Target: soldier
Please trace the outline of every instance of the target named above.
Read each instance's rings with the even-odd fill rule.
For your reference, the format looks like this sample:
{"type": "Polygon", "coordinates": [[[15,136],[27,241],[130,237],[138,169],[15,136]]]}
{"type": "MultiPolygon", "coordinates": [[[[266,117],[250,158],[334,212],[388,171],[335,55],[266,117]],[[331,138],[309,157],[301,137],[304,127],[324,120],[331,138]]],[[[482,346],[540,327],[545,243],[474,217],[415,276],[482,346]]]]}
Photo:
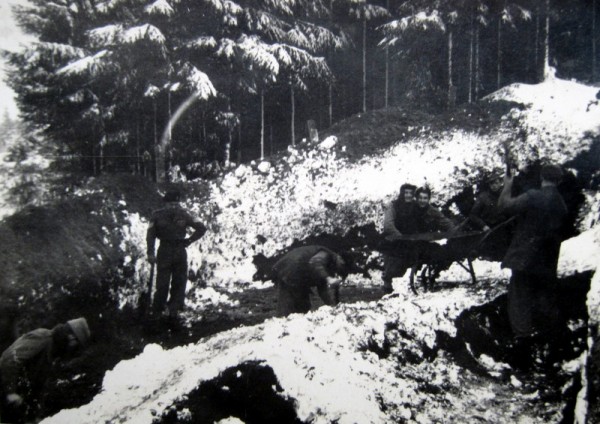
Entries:
{"type": "MultiPolygon", "coordinates": [[[[415,212],[415,204],[414,199],[416,186],[406,183],[400,187],[399,196],[392,202],[387,207],[384,214],[383,235],[387,241],[391,241],[398,240],[401,236],[416,233],[415,212]]],[[[396,252],[395,256],[384,254],[383,290],[385,294],[393,292],[392,282],[394,277],[402,277],[410,266],[406,256],[400,252],[396,252]]]]}
{"type": "Polygon", "coordinates": [[[513,177],[508,175],[504,176],[504,187],[500,195],[498,206],[505,212],[516,216],[516,225],[509,249],[504,257],[502,265],[512,270],[508,291],[508,311],[510,323],[515,337],[515,357],[518,361],[517,365],[527,368],[530,364],[533,336],[544,335],[554,338],[561,329],[556,294],[557,287],[556,272],[561,241],[560,230],[567,215],[567,208],[557,188],[562,176],[562,171],[558,166],[548,165],[541,169],[541,189],[531,189],[516,197],[512,196],[513,177]]]}
{"type": "Polygon", "coordinates": [[[272,276],[278,290],[278,312],[281,317],[294,313],[306,313],[311,309],[310,295],[312,287],[316,287],[320,297],[326,305],[336,305],[339,300],[339,284],[347,275],[348,266],[342,257],[325,247],[317,245],[311,245],[293,249],[276,262],[272,270],[272,276]]]}
{"type": "Polygon", "coordinates": [[[194,218],[179,205],[180,193],[177,189],[171,189],[164,195],[165,207],[154,212],[151,218],[147,232],[147,254],[149,263],[157,265],[156,288],[153,305],[153,313],[156,318],[160,317],[165,308],[170,286],[170,294],[168,304],[169,319],[174,324],[178,324],[179,312],[184,305],[188,263],[186,248],[205,234],[206,228],[200,221],[194,218]],[[157,257],[155,255],[155,241],[157,237],[160,241],[157,257]],[[194,228],[194,232],[187,238],[186,233],[188,227],[194,228]]]}
{"type": "Polygon", "coordinates": [[[0,358],[0,421],[7,423],[20,423],[30,421],[38,422],[43,410],[42,402],[44,387],[55,360],[60,359],[69,359],[86,346],[90,338],[90,332],[86,319],[81,317],[56,326],[52,330],[40,328],[25,334],[19,338],[5,350],[0,358]]]}

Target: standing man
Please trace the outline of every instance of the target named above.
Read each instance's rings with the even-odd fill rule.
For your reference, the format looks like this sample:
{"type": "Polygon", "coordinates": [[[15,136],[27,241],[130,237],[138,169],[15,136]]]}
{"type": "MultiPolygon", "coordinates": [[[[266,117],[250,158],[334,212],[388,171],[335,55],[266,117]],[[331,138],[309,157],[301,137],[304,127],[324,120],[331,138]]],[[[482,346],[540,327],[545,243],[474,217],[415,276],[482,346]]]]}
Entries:
{"type": "Polygon", "coordinates": [[[168,303],[169,319],[174,324],[178,324],[179,312],[184,305],[188,266],[186,248],[205,234],[206,228],[200,221],[194,218],[179,205],[180,193],[176,188],[167,191],[164,197],[165,207],[154,212],[151,218],[147,232],[147,254],[149,263],[157,265],[156,288],[153,305],[153,312],[156,317],[160,317],[164,310],[167,303],[167,297],[170,287],[170,294],[168,303]],[[160,241],[157,257],[155,255],[155,241],[157,237],[160,241]],[[194,232],[186,238],[187,227],[193,228],[194,232]]]}
{"type": "MultiPolygon", "coordinates": [[[[400,187],[399,196],[392,202],[387,207],[384,214],[383,231],[383,235],[387,241],[391,241],[398,240],[401,236],[416,233],[415,214],[415,202],[414,202],[416,186],[406,183],[400,187]]],[[[411,265],[407,259],[407,257],[400,252],[396,252],[394,256],[384,254],[383,289],[384,293],[389,295],[393,290],[392,281],[394,277],[402,277],[411,265]]]]}
{"type": "Polygon", "coordinates": [[[513,270],[508,289],[508,311],[510,323],[515,337],[515,357],[518,361],[516,366],[529,367],[531,359],[531,350],[534,336],[543,335],[553,338],[560,329],[560,315],[557,307],[556,278],[556,271],[561,242],[560,230],[567,215],[567,208],[557,188],[562,178],[561,167],[548,165],[541,168],[541,189],[531,189],[516,197],[512,196],[513,177],[508,175],[504,176],[504,187],[500,195],[498,206],[504,211],[516,217],[516,226],[511,243],[501,265],[513,270]]]}
{"type": "Polygon", "coordinates": [[[339,301],[339,284],[347,275],[349,266],[342,257],[325,247],[317,245],[311,245],[293,249],[276,262],[272,270],[272,275],[278,291],[278,314],[283,317],[293,313],[307,313],[311,308],[310,295],[312,287],[316,287],[319,296],[326,305],[336,305],[339,301]]]}
{"type": "Polygon", "coordinates": [[[90,332],[86,319],[81,317],[56,326],[51,330],[43,328],[36,329],[20,337],[4,351],[0,359],[0,422],[11,423],[38,422],[43,412],[43,400],[45,384],[54,363],[56,359],[68,359],[74,356],[82,348],[86,346],[90,338],[90,332]]]}

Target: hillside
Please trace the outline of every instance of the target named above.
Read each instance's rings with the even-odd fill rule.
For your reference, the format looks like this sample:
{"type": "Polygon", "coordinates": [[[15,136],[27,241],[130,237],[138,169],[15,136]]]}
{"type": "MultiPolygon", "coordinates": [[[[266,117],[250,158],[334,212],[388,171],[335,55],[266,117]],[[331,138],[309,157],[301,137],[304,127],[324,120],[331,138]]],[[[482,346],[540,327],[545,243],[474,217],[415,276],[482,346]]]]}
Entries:
{"type": "MultiPolygon", "coordinates": [[[[149,210],[159,205],[158,191],[149,182],[123,177],[89,181],[56,203],[27,209],[2,220],[0,230],[10,243],[0,253],[6,271],[0,285],[20,302],[25,328],[54,322],[84,310],[106,346],[92,348],[96,355],[127,344],[121,355],[128,358],[106,374],[98,395],[102,369],[94,371],[94,386],[81,396],[89,405],[59,413],[45,422],[206,422],[243,414],[226,404],[247,405],[246,422],[264,422],[266,412],[255,406],[249,388],[261,387],[259,399],[289,419],[305,422],[430,422],[434,420],[508,422],[557,422],[589,410],[583,401],[587,389],[584,368],[587,325],[597,328],[599,283],[595,268],[600,260],[600,212],[598,140],[600,110],[595,97],[597,89],[555,79],[535,86],[512,85],[476,105],[439,117],[397,110],[376,111],[341,122],[331,129],[338,140],[316,145],[300,145],[263,163],[242,165],[212,181],[185,183],[186,206],[208,223],[208,234],[188,250],[191,272],[185,315],[189,335],[140,337],[137,323],[129,331],[118,327],[128,320],[148,277],[144,238],[149,210]],[[507,362],[504,292],[508,273],[496,263],[475,262],[480,285],[467,286],[468,275],[455,265],[441,276],[443,290],[416,296],[409,291],[406,278],[395,280],[395,294],[374,302],[371,293],[362,302],[322,308],[305,316],[275,319],[244,302],[244,293],[274,298],[270,281],[258,282],[252,277],[264,277],[269,264],[289,247],[308,240],[353,250],[360,271],[346,281],[346,292],[370,287],[378,290],[381,279],[381,257],[374,250],[384,203],[396,195],[400,183],[429,184],[439,205],[443,205],[491,172],[504,169],[503,141],[510,140],[513,159],[520,168],[524,185],[542,160],[550,159],[570,170],[570,181],[561,188],[572,208],[572,239],[565,243],[561,255],[562,288],[576,306],[567,312],[572,321],[571,349],[558,372],[539,375],[516,375],[507,362]],[[196,342],[199,337],[223,330],[209,320],[222,317],[226,309],[232,324],[260,324],[230,330],[196,342]],[[247,373],[248,381],[235,389],[231,383],[247,373]],[[238,319],[248,311],[261,315],[255,319],[238,319]],[[213,325],[210,332],[201,329],[202,325],[213,325]]],[[[100,365],[113,368],[117,355],[100,365]]],[[[90,373],[91,366],[80,365],[79,372],[90,373]]],[[[592,403],[589,414],[598,414],[597,405],[592,403]]],[[[597,389],[591,376],[590,393],[597,389]]]]}

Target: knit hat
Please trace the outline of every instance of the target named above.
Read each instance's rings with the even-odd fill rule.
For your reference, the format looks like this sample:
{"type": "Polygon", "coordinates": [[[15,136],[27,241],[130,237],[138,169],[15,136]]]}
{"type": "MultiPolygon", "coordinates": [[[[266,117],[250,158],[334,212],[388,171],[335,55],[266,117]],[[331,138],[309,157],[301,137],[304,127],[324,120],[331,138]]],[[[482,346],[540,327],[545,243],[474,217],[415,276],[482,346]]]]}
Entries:
{"type": "Polygon", "coordinates": [[[89,340],[91,335],[86,319],[82,317],[77,318],[68,321],[67,324],[73,332],[77,339],[79,343],[83,346],[85,346],[89,340]]]}

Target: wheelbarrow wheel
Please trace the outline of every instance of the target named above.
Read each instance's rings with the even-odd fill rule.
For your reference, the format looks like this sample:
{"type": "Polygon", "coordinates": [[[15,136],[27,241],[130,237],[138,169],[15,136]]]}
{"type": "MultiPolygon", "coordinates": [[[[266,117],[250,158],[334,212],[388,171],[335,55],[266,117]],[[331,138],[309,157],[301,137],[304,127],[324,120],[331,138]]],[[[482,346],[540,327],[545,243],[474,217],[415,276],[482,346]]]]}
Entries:
{"type": "Polygon", "coordinates": [[[422,267],[415,266],[411,267],[410,278],[410,286],[414,294],[421,294],[429,290],[432,283],[432,266],[426,265],[422,267]]]}
{"type": "Polygon", "coordinates": [[[437,277],[437,274],[434,266],[426,264],[422,268],[415,266],[411,267],[410,278],[410,286],[414,294],[420,294],[424,293],[428,291],[432,291],[437,277]]]}

